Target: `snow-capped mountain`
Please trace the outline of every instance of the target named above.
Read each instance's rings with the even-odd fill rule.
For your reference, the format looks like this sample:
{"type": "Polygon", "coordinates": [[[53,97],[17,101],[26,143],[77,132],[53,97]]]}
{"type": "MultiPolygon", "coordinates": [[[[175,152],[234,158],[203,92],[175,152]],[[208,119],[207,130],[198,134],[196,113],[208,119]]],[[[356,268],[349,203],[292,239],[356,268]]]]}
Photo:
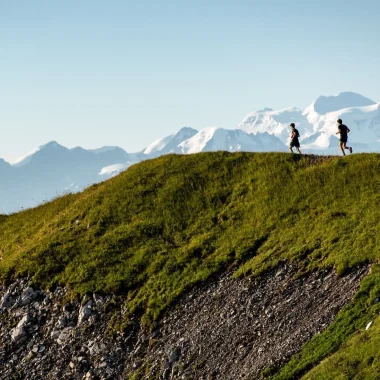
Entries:
{"type": "Polygon", "coordinates": [[[307,118],[300,109],[294,107],[276,111],[269,108],[254,112],[246,116],[239,126],[239,128],[247,133],[252,134],[268,133],[277,137],[286,145],[289,138],[289,123],[295,123],[302,137],[303,136],[310,136],[313,132],[313,125],[309,123],[307,118]]]}
{"type": "Polygon", "coordinates": [[[334,96],[321,96],[306,110],[308,114],[311,110],[320,115],[326,115],[327,113],[334,112],[347,108],[360,107],[370,106],[375,104],[375,102],[359,94],[351,92],[343,92],[338,95],[334,96]]]}
{"type": "Polygon", "coordinates": [[[198,133],[198,131],[194,129],[188,127],[184,127],[176,133],[163,138],[157,140],[150,145],[144,149],[143,154],[148,155],[154,157],[165,154],[172,153],[183,153],[179,147],[182,142],[192,137],[198,133]]]}
{"type": "Polygon", "coordinates": [[[345,92],[335,96],[320,97],[303,111],[296,108],[292,108],[276,111],[270,109],[254,112],[246,116],[239,126],[244,132],[255,134],[266,132],[278,137],[286,145],[289,141],[289,124],[294,122],[301,135],[301,146],[303,150],[324,153],[339,153],[338,138],[336,134],[337,129],[336,120],[340,118],[351,130],[349,140],[354,147],[355,152],[374,151],[380,151],[380,104],[358,94],[350,92],[345,92]]]}
{"type": "Polygon", "coordinates": [[[186,154],[197,153],[205,151],[217,151],[221,150],[233,152],[240,151],[279,151],[284,150],[285,147],[278,138],[267,133],[252,135],[254,134],[248,134],[240,130],[229,130],[220,128],[210,127],[202,130],[192,137],[179,144],[180,152],[186,154]]]}

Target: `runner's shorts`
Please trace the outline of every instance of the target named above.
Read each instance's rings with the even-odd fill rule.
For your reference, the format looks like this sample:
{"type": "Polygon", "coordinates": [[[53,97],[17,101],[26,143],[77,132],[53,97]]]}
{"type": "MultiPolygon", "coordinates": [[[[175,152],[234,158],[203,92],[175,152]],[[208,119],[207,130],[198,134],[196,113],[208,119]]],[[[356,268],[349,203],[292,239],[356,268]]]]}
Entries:
{"type": "Polygon", "coordinates": [[[300,144],[298,138],[295,138],[291,140],[290,145],[291,148],[295,147],[298,148],[300,147],[300,144]]]}

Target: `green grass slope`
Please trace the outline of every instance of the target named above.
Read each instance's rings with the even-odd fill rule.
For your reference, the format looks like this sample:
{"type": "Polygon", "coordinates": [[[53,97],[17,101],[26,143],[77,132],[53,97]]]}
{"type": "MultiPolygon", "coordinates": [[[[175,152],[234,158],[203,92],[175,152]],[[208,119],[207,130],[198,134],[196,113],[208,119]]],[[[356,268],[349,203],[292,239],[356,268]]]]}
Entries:
{"type": "MultiPolygon", "coordinates": [[[[319,267],[334,267],[340,274],[359,264],[378,261],[380,242],[380,156],[375,154],[355,155],[343,158],[333,157],[298,156],[280,153],[234,153],[218,152],[184,156],[170,155],[136,165],[109,181],[92,186],[82,193],[64,196],[42,206],[13,215],[0,217],[0,279],[6,283],[18,276],[30,275],[36,285],[44,287],[61,284],[71,289],[72,294],[82,295],[91,292],[113,292],[127,295],[126,305],[129,316],[137,313],[148,323],[158,318],[167,307],[189,287],[232,265],[237,267],[236,276],[257,275],[284,259],[299,262],[300,274],[319,267]]],[[[361,328],[367,317],[378,312],[372,301],[379,295],[378,275],[375,269],[349,311],[343,311],[333,326],[308,344],[296,359],[272,376],[287,378],[305,373],[329,353],[335,351],[357,329],[361,328]]]]}
{"type": "Polygon", "coordinates": [[[339,379],[343,380],[356,379],[380,379],[380,354],[379,350],[380,344],[380,318],[377,318],[374,325],[370,331],[362,331],[356,334],[344,344],[339,351],[327,359],[323,361],[306,375],[304,377],[305,380],[318,380],[339,379]]]}

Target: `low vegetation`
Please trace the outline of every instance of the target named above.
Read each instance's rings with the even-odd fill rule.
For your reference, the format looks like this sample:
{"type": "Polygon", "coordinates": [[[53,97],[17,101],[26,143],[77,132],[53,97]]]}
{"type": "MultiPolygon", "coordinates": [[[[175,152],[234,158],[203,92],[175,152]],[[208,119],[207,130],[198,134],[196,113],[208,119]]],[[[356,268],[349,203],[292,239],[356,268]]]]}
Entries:
{"type": "MultiPolygon", "coordinates": [[[[380,255],[380,156],[375,154],[355,155],[343,158],[337,157],[302,156],[280,153],[234,153],[218,152],[193,155],[169,155],[135,165],[120,175],[106,182],[92,186],[80,194],[70,194],[36,208],[0,218],[0,279],[6,283],[19,276],[30,276],[36,285],[47,288],[59,284],[67,286],[73,296],[94,292],[117,293],[126,297],[127,317],[138,314],[148,324],[157,319],[174,300],[190,287],[227,268],[237,268],[235,276],[258,275],[283,260],[290,260],[299,264],[299,274],[322,267],[334,267],[340,275],[363,263],[377,263],[380,255]]],[[[354,353],[353,346],[359,343],[364,351],[374,343],[369,332],[353,336],[378,310],[375,300],[379,295],[378,269],[374,269],[350,307],[342,311],[333,325],[306,345],[300,354],[280,370],[266,371],[276,378],[290,378],[304,374],[328,354],[337,350],[345,340],[344,353],[354,353]]],[[[342,362],[346,356],[338,353],[319,365],[310,374],[313,378],[342,362]]]]}
{"type": "Polygon", "coordinates": [[[305,380],[350,379],[380,379],[380,355],[379,351],[380,343],[380,320],[378,317],[370,331],[362,331],[355,334],[344,344],[340,350],[322,362],[305,376],[305,380]]]}

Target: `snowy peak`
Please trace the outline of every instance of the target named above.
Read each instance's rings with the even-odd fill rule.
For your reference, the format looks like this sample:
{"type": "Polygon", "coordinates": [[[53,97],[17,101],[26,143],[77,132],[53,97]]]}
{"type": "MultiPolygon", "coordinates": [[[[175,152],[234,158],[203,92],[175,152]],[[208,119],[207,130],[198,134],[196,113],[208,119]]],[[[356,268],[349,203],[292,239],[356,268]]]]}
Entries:
{"type": "Polygon", "coordinates": [[[197,130],[189,127],[185,127],[181,129],[173,136],[173,137],[171,145],[176,147],[182,142],[196,135],[198,132],[197,130]]]}
{"type": "Polygon", "coordinates": [[[187,137],[188,139],[190,135],[190,137],[199,132],[196,129],[188,127],[184,127],[180,129],[174,136],[180,138],[187,137]]]}
{"type": "Polygon", "coordinates": [[[61,145],[55,141],[51,141],[46,144],[41,146],[40,145],[40,150],[51,149],[49,150],[57,149],[55,150],[60,149],[67,150],[67,148],[61,145]]]}
{"type": "Polygon", "coordinates": [[[292,107],[281,110],[275,111],[268,109],[266,109],[248,114],[240,124],[239,128],[245,132],[251,134],[255,134],[268,133],[277,137],[284,143],[287,143],[289,136],[289,123],[295,123],[302,136],[308,136],[313,134],[313,126],[309,122],[303,111],[295,107],[292,107]]]}
{"type": "Polygon", "coordinates": [[[27,154],[21,157],[14,162],[12,164],[13,167],[21,167],[29,163],[34,156],[39,152],[51,152],[64,151],[68,149],[59,144],[55,141],[52,141],[40,146],[33,150],[27,154]]]}
{"type": "Polygon", "coordinates": [[[36,149],[35,154],[36,155],[46,154],[52,155],[50,154],[55,154],[55,155],[63,153],[68,151],[69,149],[61,145],[55,141],[51,141],[44,145],[43,145],[36,149]]]}
{"type": "Polygon", "coordinates": [[[204,129],[191,138],[181,143],[179,147],[182,153],[188,154],[197,153],[205,151],[218,151],[220,150],[233,152],[240,151],[264,151],[283,150],[283,143],[275,137],[268,134],[258,135],[257,136],[248,134],[241,130],[230,130],[212,127],[209,127],[204,129]]]}
{"type": "Polygon", "coordinates": [[[192,137],[186,140],[179,145],[181,153],[195,153],[203,151],[217,134],[216,139],[223,140],[226,136],[226,131],[224,130],[213,127],[209,127],[202,130],[192,137]]]}
{"type": "Polygon", "coordinates": [[[335,96],[322,96],[317,99],[308,109],[313,109],[317,113],[321,115],[326,115],[327,113],[334,112],[347,108],[360,107],[370,106],[376,104],[375,102],[359,94],[351,92],[343,92],[335,96]]]}
{"type": "Polygon", "coordinates": [[[302,117],[303,111],[295,107],[291,107],[283,110],[275,111],[268,109],[254,113],[253,113],[248,116],[248,120],[251,119],[251,120],[255,119],[255,124],[258,125],[261,123],[265,123],[266,120],[272,120],[277,123],[281,123],[282,124],[290,122],[288,121],[294,122],[298,122],[302,117]]]}
{"type": "Polygon", "coordinates": [[[178,147],[180,143],[192,137],[198,133],[198,131],[192,128],[184,127],[176,133],[157,140],[147,147],[143,152],[146,155],[156,156],[169,153],[178,153],[178,147]]]}

